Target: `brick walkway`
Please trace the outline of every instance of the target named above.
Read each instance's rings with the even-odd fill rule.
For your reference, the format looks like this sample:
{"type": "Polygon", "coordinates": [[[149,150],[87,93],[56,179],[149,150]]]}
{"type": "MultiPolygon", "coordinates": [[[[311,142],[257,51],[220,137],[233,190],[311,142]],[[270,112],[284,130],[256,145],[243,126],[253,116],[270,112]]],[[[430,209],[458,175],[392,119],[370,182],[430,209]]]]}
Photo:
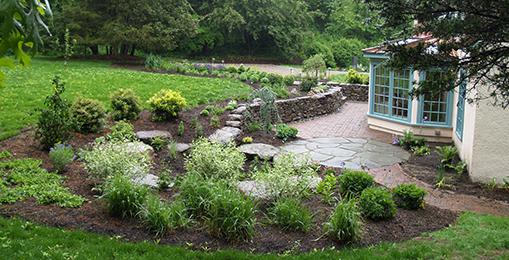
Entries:
{"type": "MultiPolygon", "coordinates": [[[[397,163],[391,166],[367,170],[377,182],[390,188],[402,183],[406,184],[413,183],[425,189],[430,193],[424,198],[428,204],[436,206],[443,209],[449,209],[459,211],[469,211],[479,213],[486,213],[497,216],[509,217],[509,203],[470,196],[442,190],[438,190],[434,187],[409,176],[403,170],[397,163]]],[[[367,125],[367,118],[366,114],[368,109],[367,103],[355,102],[347,102],[340,113],[305,122],[293,124],[291,124],[299,130],[298,136],[304,139],[324,137],[344,137],[370,139],[388,143],[392,141],[392,135],[374,130],[369,129],[367,125]]]]}
{"type": "Polygon", "coordinates": [[[391,134],[386,133],[374,130],[368,128],[367,120],[368,104],[364,102],[346,102],[343,106],[341,112],[336,114],[301,123],[291,124],[291,126],[296,127],[299,131],[298,136],[304,139],[326,137],[345,137],[354,138],[371,139],[383,142],[390,143],[393,139],[391,134]]]}

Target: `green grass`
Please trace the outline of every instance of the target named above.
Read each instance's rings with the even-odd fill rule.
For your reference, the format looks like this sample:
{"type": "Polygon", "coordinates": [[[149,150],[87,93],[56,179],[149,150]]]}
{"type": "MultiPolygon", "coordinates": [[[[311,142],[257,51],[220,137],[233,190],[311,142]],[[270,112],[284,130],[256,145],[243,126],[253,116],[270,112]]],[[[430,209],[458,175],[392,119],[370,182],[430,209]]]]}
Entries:
{"type": "MultiPolygon", "coordinates": [[[[3,259],[154,259],[276,259],[281,256],[273,254],[258,254],[248,253],[231,250],[222,250],[212,253],[188,250],[182,247],[158,245],[154,242],[141,242],[137,243],[121,242],[119,238],[87,233],[82,231],[70,231],[42,226],[17,219],[6,219],[0,216],[0,246],[3,259]]],[[[509,259],[509,218],[502,218],[486,215],[479,215],[472,213],[465,213],[460,217],[458,225],[405,242],[399,243],[383,243],[377,246],[337,250],[329,249],[297,255],[288,252],[288,259],[509,259]]]]}
{"type": "Polygon", "coordinates": [[[332,81],[340,83],[346,83],[346,75],[348,74],[332,74],[334,75],[330,75],[328,78],[329,81],[332,81]]]}
{"type": "Polygon", "coordinates": [[[63,97],[72,101],[76,96],[81,95],[86,98],[93,98],[102,102],[109,108],[109,95],[119,88],[131,88],[142,100],[144,107],[148,107],[145,102],[161,89],[170,89],[180,93],[187,100],[188,104],[201,104],[221,100],[239,95],[248,95],[253,89],[235,79],[222,79],[194,77],[179,75],[171,75],[110,68],[110,61],[88,60],[70,60],[67,65],[67,71],[64,71],[63,60],[48,58],[34,58],[31,63],[32,69],[22,69],[18,67],[15,71],[8,69],[3,70],[10,77],[4,81],[8,84],[0,91],[0,140],[16,134],[24,127],[36,123],[36,117],[27,115],[29,111],[36,107],[42,107],[46,96],[53,92],[52,80],[56,74],[61,76],[61,82],[66,82],[66,90],[63,97]]]}

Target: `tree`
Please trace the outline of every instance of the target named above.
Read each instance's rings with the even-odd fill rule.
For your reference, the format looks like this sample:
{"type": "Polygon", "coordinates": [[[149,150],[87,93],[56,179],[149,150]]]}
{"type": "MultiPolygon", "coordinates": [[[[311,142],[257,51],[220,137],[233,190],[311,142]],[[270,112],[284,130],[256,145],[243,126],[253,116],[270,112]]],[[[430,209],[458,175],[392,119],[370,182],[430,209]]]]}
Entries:
{"type": "Polygon", "coordinates": [[[307,25],[311,18],[307,11],[307,6],[303,1],[297,0],[228,0],[223,2],[222,6],[215,8],[210,15],[212,26],[222,27],[226,34],[234,34],[243,39],[248,51],[248,55],[253,56],[260,47],[269,47],[274,48],[279,55],[286,59],[291,59],[296,53],[302,49],[302,42],[309,32],[307,25]]]}
{"type": "Polygon", "coordinates": [[[467,92],[477,89],[482,85],[489,86],[488,95],[482,96],[480,92],[468,101],[474,101],[484,98],[493,98],[493,105],[499,105],[506,109],[509,105],[509,21],[509,2],[504,0],[451,0],[447,1],[437,0],[364,0],[372,10],[377,10],[385,22],[384,26],[389,27],[404,25],[414,20],[418,22],[412,31],[407,30],[407,33],[418,34],[431,34],[438,40],[430,42],[422,42],[414,47],[407,47],[393,43],[387,45],[387,50],[390,57],[386,65],[395,69],[410,67],[416,70],[434,71],[431,78],[440,78],[438,84],[432,84],[431,80],[425,80],[419,83],[419,88],[415,88],[412,94],[416,95],[432,93],[436,94],[452,90],[460,84],[469,81],[467,92]],[[461,71],[465,76],[458,80],[461,71]],[[442,76],[438,77],[439,72],[442,76]]]}
{"type": "MultiPolygon", "coordinates": [[[[19,60],[19,65],[22,67],[26,66],[30,68],[30,57],[22,51],[24,46],[30,47],[30,53],[35,55],[39,46],[43,44],[39,31],[39,27],[43,28],[49,33],[48,28],[40,17],[46,13],[51,15],[51,10],[48,0],[44,0],[44,4],[39,0],[0,0],[0,14],[3,19],[0,22],[1,29],[0,48],[0,67],[9,67],[15,70],[14,61],[4,57],[6,53],[9,49],[13,51],[16,60],[19,60]]],[[[0,88],[6,84],[3,81],[7,76],[0,71],[0,88]]]]}
{"type": "Polygon", "coordinates": [[[318,79],[319,73],[322,73],[326,71],[326,65],[321,54],[316,54],[303,62],[304,72],[315,72],[315,77],[317,77],[318,79]]]}
{"type": "Polygon", "coordinates": [[[59,11],[55,16],[55,22],[59,36],[62,35],[67,26],[73,37],[77,39],[78,44],[88,47],[92,50],[92,53],[97,54],[99,45],[108,45],[110,54],[133,54],[137,48],[147,52],[165,52],[173,50],[180,42],[194,35],[196,31],[198,19],[191,17],[192,9],[186,0],[154,0],[150,1],[138,0],[129,1],[125,0],[105,0],[101,1],[87,0],[69,0],[60,2],[59,11]]]}

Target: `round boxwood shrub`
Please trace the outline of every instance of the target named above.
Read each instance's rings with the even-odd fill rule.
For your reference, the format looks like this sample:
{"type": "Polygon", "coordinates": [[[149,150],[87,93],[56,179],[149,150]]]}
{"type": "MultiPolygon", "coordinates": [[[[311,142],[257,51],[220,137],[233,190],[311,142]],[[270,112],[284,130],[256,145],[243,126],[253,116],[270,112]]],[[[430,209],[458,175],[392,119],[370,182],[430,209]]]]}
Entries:
{"type": "Polygon", "coordinates": [[[343,176],[340,180],[339,183],[342,190],[351,194],[354,195],[360,194],[363,190],[373,185],[373,179],[374,177],[365,172],[361,171],[343,170],[345,171],[343,176]]]}
{"type": "Polygon", "coordinates": [[[276,83],[278,84],[283,83],[283,76],[279,74],[274,73],[270,73],[267,75],[267,79],[268,77],[270,83],[272,84],[276,84],[276,83]]]}
{"type": "Polygon", "coordinates": [[[141,99],[130,89],[119,89],[118,91],[111,94],[110,97],[111,106],[113,110],[111,116],[113,120],[120,120],[124,119],[131,120],[136,120],[138,116],[142,109],[141,99]]]}
{"type": "Polygon", "coordinates": [[[170,117],[174,117],[178,115],[187,104],[185,99],[178,93],[174,91],[170,90],[164,90],[164,89],[160,91],[147,101],[147,103],[149,106],[149,110],[153,115],[153,120],[158,121],[165,120],[170,117]]]}
{"type": "Polygon", "coordinates": [[[291,75],[287,75],[285,76],[284,76],[283,80],[284,84],[289,85],[293,85],[295,80],[295,76],[291,75]]]}
{"type": "Polygon", "coordinates": [[[347,83],[359,84],[363,83],[363,78],[360,73],[355,70],[351,69],[347,72],[346,79],[347,83]]]}
{"type": "Polygon", "coordinates": [[[260,77],[256,74],[252,74],[254,75],[251,75],[249,79],[250,79],[252,84],[257,83],[260,79],[260,77]]]}
{"type": "Polygon", "coordinates": [[[396,206],[390,193],[388,190],[382,187],[371,187],[365,189],[361,194],[359,198],[359,204],[360,210],[366,215],[364,216],[370,217],[375,220],[392,217],[396,212],[396,206]]]}
{"type": "Polygon", "coordinates": [[[267,84],[271,81],[266,77],[264,77],[260,79],[260,82],[266,84],[267,84]]]}
{"type": "Polygon", "coordinates": [[[103,104],[99,101],[78,96],[75,99],[71,107],[71,111],[78,123],[78,132],[85,133],[96,133],[100,132],[103,128],[105,120],[106,115],[106,111],[103,104]]]}
{"type": "Polygon", "coordinates": [[[227,66],[227,71],[230,73],[236,73],[238,72],[236,67],[232,65],[228,67],[227,66]]]}
{"type": "Polygon", "coordinates": [[[242,73],[241,73],[239,77],[240,80],[242,81],[246,81],[249,77],[248,73],[244,73],[246,72],[242,73]]]}
{"type": "Polygon", "coordinates": [[[416,209],[420,206],[425,202],[424,197],[428,192],[422,188],[417,186],[414,184],[401,184],[392,189],[394,198],[395,204],[402,208],[411,210],[412,209],[416,209]]]}

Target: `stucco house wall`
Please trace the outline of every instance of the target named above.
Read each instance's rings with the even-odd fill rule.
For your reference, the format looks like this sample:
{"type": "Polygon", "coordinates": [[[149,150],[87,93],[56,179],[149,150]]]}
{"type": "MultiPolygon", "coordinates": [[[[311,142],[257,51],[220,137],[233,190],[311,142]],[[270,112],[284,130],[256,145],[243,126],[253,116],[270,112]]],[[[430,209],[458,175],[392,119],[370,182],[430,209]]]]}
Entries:
{"type": "MultiPolygon", "coordinates": [[[[494,177],[497,184],[502,184],[504,178],[509,180],[509,110],[498,107],[493,105],[490,99],[486,99],[475,103],[465,105],[465,123],[464,127],[463,140],[454,135],[453,140],[460,153],[460,158],[467,161],[468,170],[472,181],[477,182],[492,183],[494,177]]],[[[482,85],[479,91],[486,93],[487,87],[482,85]]]]}

